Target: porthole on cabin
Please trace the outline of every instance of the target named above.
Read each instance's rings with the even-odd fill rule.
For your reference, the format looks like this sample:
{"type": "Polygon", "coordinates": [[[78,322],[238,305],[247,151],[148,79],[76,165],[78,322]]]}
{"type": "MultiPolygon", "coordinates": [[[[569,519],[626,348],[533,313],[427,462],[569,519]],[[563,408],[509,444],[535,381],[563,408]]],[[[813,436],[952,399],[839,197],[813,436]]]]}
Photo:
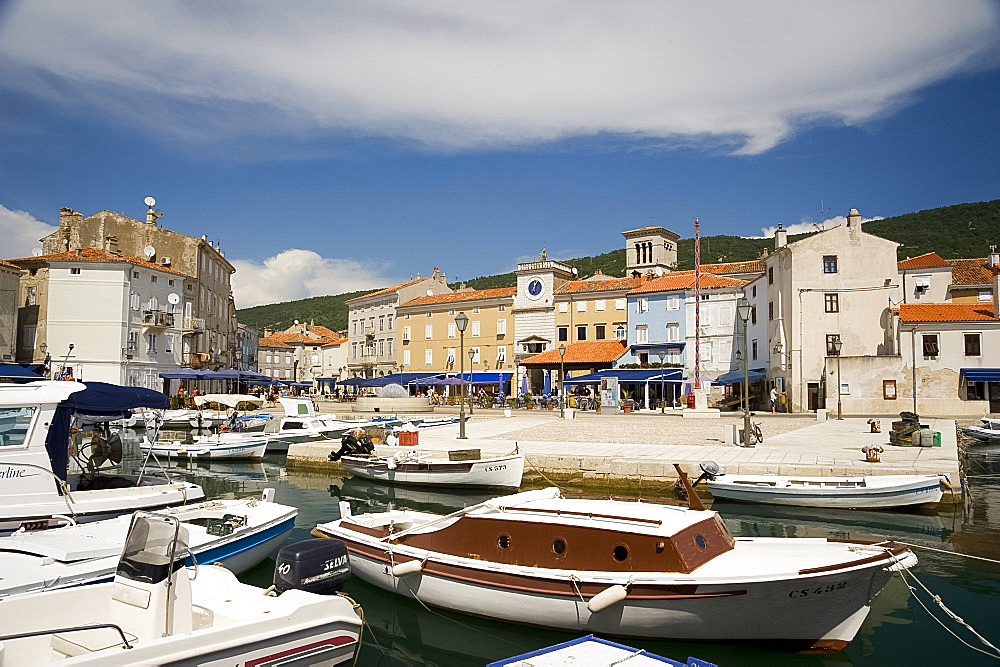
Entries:
{"type": "Polygon", "coordinates": [[[510,545],[510,535],[503,534],[499,536],[497,543],[500,549],[507,549],[510,545]]]}
{"type": "Polygon", "coordinates": [[[553,541],[552,546],[552,550],[554,554],[558,556],[564,554],[566,547],[566,542],[562,539],[558,538],[553,541]]]}
{"type": "Polygon", "coordinates": [[[700,549],[707,549],[707,542],[704,536],[699,534],[695,537],[695,541],[697,545],[700,549]]]}
{"type": "Polygon", "coordinates": [[[616,545],[613,550],[613,557],[616,561],[621,562],[625,561],[628,557],[629,554],[628,549],[625,545],[616,545]]]}

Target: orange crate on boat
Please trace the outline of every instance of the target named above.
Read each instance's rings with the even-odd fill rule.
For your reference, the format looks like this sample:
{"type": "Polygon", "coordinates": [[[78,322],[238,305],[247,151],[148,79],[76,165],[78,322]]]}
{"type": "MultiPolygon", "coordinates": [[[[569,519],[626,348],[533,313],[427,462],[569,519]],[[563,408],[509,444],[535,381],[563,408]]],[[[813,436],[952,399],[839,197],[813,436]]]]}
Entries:
{"type": "Polygon", "coordinates": [[[408,431],[400,431],[398,438],[398,442],[399,446],[412,447],[418,446],[419,433],[415,431],[412,432],[408,431]]]}

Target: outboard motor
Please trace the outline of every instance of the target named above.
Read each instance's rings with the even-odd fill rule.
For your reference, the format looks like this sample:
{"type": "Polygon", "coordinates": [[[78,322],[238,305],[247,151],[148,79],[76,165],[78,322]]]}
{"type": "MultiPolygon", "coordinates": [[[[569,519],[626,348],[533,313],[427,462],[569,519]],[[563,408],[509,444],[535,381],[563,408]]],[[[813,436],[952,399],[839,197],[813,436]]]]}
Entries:
{"type": "Polygon", "coordinates": [[[369,455],[374,454],[375,448],[371,438],[362,433],[360,438],[355,436],[353,432],[347,432],[342,438],[340,450],[331,453],[328,457],[330,461],[338,461],[343,455],[369,455]]]}
{"type": "Polygon", "coordinates": [[[337,593],[350,577],[350,566],[347,548],[343,541],[332,538],[315,538],[282,547],[277,554],[273,580],[276,591],[280,593],[292,589],[296,589],[319,594],[330,595],[337,593]]]}
{"type": "Polygon", "coordinates": [[[700,464],[701,474],[692,485],[692,487],[706,479],[713,481],[718,475],[722,474],[721,466],[717,463],[713,461],[705,461],[700,464]]]}

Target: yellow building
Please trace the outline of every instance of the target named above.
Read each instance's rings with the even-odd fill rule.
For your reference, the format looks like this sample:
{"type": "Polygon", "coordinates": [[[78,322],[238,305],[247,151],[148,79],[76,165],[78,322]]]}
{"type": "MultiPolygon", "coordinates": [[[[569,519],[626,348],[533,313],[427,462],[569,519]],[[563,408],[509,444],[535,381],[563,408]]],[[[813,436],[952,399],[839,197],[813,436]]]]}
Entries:
{"type": "Polygon", "coordinates": [[[401,333],[396,364],[405,372],[425,372],[434,373],[468,371],[480,372],[513,369],[514,321],[512,312],[516,287],[483,290],[468,290],[419,297],[397,307],[397,323],[401,333]],[[469,320],[464,333],[464,359],[459,360],[461,336],[454,318],[463,311],[469,320]],[[469,350],[472,354],[470,370],[469,350]]]}

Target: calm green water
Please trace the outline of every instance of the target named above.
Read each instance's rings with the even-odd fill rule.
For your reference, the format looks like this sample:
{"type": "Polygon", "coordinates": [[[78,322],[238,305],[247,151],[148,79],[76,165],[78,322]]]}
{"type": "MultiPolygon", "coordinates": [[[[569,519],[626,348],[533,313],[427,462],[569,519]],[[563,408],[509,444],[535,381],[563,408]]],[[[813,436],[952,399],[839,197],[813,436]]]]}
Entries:
{"type": "MultiPolygon", "coordinates": [[[[836,510],[785,509],[719,503],[715,505],[733,534],[745,536],[838,537],[859,539],[894,538],[905,542],[996,559],[1000,557],[1000,449],[967,449],[967,499],[965,506],[949,514],[914,514],[836,510]]],[[[354,578],[345,590],[363,606],[368,626],[359,664],[392,667],[407,665],[478,665],[571,639],[577,635],[498,623],[426,609],[415,601],[395,596],[354,578]]],[[[826,664],[903,665],[946,661],[964,665],[997,663],[964,647],[926,614],[897,575],[875,600],[871,613],[855,640],[841,653],[818,655],[788,654],[761,647],[734,644],[628,640],[623,643],[676,659],[694,656],[722,665],[749,664],[813,665],[826,664]]],[[[405,506],[444,514],[491,497],[489,493],[455,493],[393,487],[354,479],[286,473],[280,457],[260,463],[213,463],[180,470],[191,480],[203,485],[209,498],[256,495],[265,487],[276,487],[276,501],[300,508],[291,541],[310,538],[309,531],[318,523],[339,518],[338,501],[349,500],[354,513],[405,506]]],[[[916,575],[954,611],[995,644],[1000,646],[1000,565],[920,550],[916,575]]],[[[267,561],[242,577],[247,582],[263,586],[270,585],[274,562],[267,561]]],[[[967,632],[959,635],[977,645],[967,632]]]]}

